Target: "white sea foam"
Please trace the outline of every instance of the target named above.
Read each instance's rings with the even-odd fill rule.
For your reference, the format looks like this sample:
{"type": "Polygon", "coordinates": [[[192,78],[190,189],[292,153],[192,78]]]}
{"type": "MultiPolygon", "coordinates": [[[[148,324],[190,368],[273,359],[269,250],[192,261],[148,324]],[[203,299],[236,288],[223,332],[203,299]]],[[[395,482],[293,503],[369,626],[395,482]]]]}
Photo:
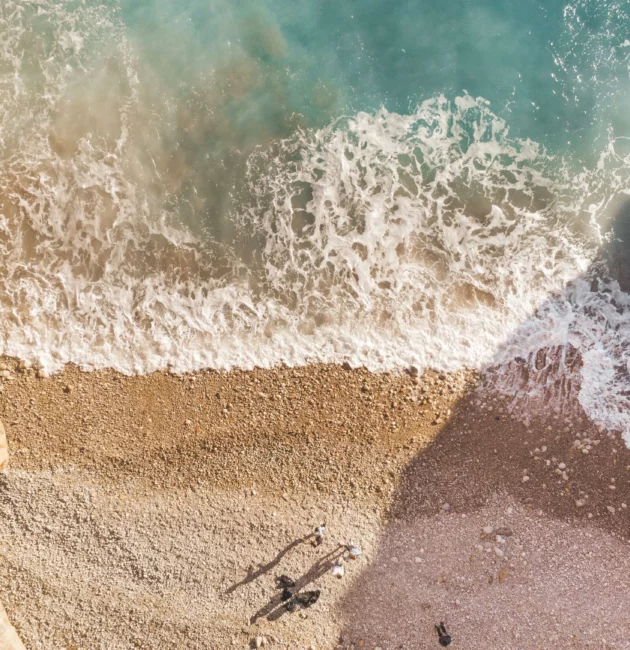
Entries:
{"type": "Polygon", "coordinates": [[[2,164],[0,178],[0,352],[36,362],[54,372],[70,361],[86,368],[112,367],[129,374],[168,368],[180,372],[205,367],[224,368],[348,361],[378,371],[413,365],[447,370],[503,364],[516,357],[532,359],[540,349],[570,346],[582,353],[580,401],[590,415],[603,425],[628,431],[628,353],[630,304],[613,279],[592,288],[593,264],[621,194],[630,194],[630,162],[613,136],[593,171],[580,170],[531,141],[511,138],[507,126],[484,100],[465,95],[449,102],[444,96],[427,100],[410,115],[358,113],[318,130],[298,130],[289,138],[267,142],[249,156],[235,201],[225,218],[232,235],[219,238],[216,223],[201,225],[194,212],[204,175],[215,174],[213,165],[173,158],[174,123],[197,129],[225,129],[222,100],[208,91],[201,113],[191,116],[191,99],[170,95],[156,114],[154,98],[167,96],[157,81],[147,89],[146,74],[113,11],[50,1],[18,4],[8,1],[3,9],[0,92],[2,164]],[[54,26],[47,43],[28,43],[33,16],[54,26]]]}

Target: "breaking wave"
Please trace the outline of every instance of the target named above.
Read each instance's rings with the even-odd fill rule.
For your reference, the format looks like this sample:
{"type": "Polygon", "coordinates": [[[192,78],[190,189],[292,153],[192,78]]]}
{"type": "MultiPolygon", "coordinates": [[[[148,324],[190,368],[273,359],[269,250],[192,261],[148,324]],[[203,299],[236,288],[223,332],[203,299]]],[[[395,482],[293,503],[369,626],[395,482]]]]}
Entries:
{"type": "MultiPolygon", "coordinates": [[[[287,47],[272,20],[264,16],[247,23],[247,36],[257,47],[230,50],[201,80],[177,83],[144,61],[116,6],[48,0],[16,3],[9,0],[0,8],[0,352],[57,370],[70,361],[84,368],[112,367],[129,374],[169,368],[179,372],[207,367],[224,368],[348,361],[378,371],[415,366],[448,370],[505,365],[517,357],[541,376],[537,353],[551,347],[580,353],[580,402],[592,418],[604,426],[630,432],[629,383],[630,300],[623,274],[623,233],[630,218],[630,146],[618,128],[606,128],[603,148],[587,166],[579,155],[555,151],[510,133],[509,115],[500,117],[488,101],[468,94],[432,96],[404,115],[383,108],[335,118],[335,91],[315,79],[308,91],[321,110],[318,118],[302,116],[282,63],[287,47]],[[275,115],[274,129],[246,118],[248,104],[275,115]]],[[[564,46],[562,90],[570,96],[571,48],[564,46]]],[[[616,62],[623,68],[630,56],[619,44],[616,62]]],[[[569,25],[580,25],[578,9],[565,15],[569,25]]],[[[576,26],[570,43],[584,36],[576,26]]],[[[603,51],[589,48],[600,64],[603,51]]]]}

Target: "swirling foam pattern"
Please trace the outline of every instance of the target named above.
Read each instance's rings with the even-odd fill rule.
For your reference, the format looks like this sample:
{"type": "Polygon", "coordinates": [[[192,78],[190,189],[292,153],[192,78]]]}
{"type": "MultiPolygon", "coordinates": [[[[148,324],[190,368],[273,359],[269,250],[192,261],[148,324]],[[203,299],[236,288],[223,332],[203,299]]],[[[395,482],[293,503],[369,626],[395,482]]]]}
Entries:
{"type": "Polygon", "coordinates": [[[490,0],[475,8],[438,9],[421,2],[416,17],[377,1],[323,11],[299,2],[296,9],[280,0],[247,3],[151,1],[5,0],[0,9],[0,351],[57,370],[70,361],[86,368],[112,367],[129,374],[167,368],[183,370],[349,361],[379,371],[412,365],[450,370],[464,367],[504,366],[517,357],[532,360],[542,348],[574,349],[580,352],[580,401],[590,415],[604,426],[628,431],[630,304],[623,273],[630,195],[629,42],[622,36],[630,18],[626,3],[580,1],[564,6],[551,2],[542,25],[531,1],[509,10],[490,0]],[[427,45],[408,25],[431,30],[451,24],[459,42],[436,37],[434,61],[427,45]],[[479,41],[481,29],[497,38],[479,41]],[[447,77],[440,88],[439,60],[447,77]]]}

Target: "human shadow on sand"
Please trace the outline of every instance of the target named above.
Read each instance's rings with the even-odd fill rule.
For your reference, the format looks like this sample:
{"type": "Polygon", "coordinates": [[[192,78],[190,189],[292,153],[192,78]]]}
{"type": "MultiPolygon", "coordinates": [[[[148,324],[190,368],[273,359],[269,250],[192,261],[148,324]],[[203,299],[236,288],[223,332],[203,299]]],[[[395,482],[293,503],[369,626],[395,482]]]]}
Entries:
{"type": "MultiPolygon", "coordinates": [[[[322,557],[303,575],[295,580],[295,586],[290,590],[296,594],[331,570],[336,561],[342,557],[347,549],[345,545],[339,545],[322,557]]],[[[259,619],[266,616],[271,621],[277,620],[287,613],[288,611],[282,598],[282,592],[280,592],[250,618],[250,623],[253,624],[259,619]]]]}
{"type": "Polygon", "coordinates": [[[250,571],[244,579],[230,586],[226,591],[226,594],[230,594],[237,590],[240,587],[250,583],[262,576],[273,570],[291,550],[315,537],[315,534],[313,533],[294,540],[277,554],[271,561],[263,565],[259,565],[258,569],[250,571]]]}

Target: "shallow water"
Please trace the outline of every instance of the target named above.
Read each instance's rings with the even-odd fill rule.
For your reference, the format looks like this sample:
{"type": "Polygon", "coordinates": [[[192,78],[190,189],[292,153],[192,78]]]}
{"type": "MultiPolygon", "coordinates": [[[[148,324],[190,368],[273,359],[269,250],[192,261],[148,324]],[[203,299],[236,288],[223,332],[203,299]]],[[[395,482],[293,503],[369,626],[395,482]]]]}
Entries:
{"type": "Polygon", "coordinates": [[[0,351],[55,369],[70,361],[87,368],[111,366],[130,374],[168,367],[177,370],[348,360],[378,370],[414,365],[448,370],[531,358],[540,347],[572,345],[582,353],[581,402],[595,421],[627,432],[630,308],[624,282],[630,187],[630,5],[620,1],[520,2],[489,0],[473,3],[344,2],[177,0],[6,0],[0,8],[0,351]]]}

